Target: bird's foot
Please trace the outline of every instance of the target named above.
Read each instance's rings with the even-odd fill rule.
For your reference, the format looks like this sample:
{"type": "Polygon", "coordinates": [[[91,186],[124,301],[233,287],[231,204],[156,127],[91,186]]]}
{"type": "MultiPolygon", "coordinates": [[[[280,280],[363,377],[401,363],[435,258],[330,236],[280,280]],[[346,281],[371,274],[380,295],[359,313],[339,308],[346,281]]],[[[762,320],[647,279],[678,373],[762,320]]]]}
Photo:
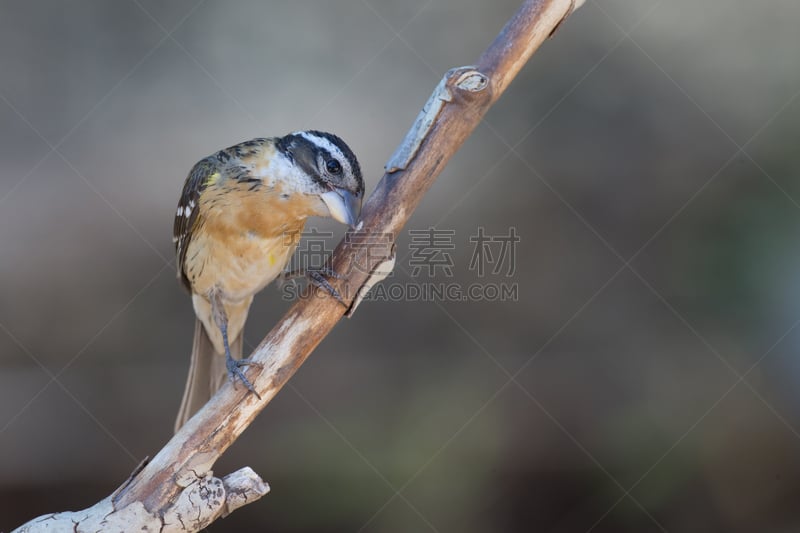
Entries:
{"type": "Polygon", "coordinates": [[[230,380],[236,385],[237,377],[244,384],[246,388],[256,396],[260,401],[261,398],[254,388],[252,384],[246,377],[241,369],[242,367],[253,366],[261,368],[264,366],[260,363],[256,362],[251,359],[235,359],[229,356],[226,359],[226,366],[230,380]]]}
{"type": "Polygon", "coordinates": [[[343,305],[347,305],[342,296],[330,283],[326,278],[341,279],[344,277],[328,266],[317,268],[295,270],[283,273],[282,277],[286,280],[302,276],[307,277],[310,283],[319,288],[325,291],[343,305]]]}
{"type": "Polygon", "coordinates": [[[325,291],[337,300],[341,304],[346,305],[341,295],[330,283],[325,276],[340,280],[343,277],[328,267],[324,267],[321,269],[307,271],[306,274],[312,284],[325,291]]]}

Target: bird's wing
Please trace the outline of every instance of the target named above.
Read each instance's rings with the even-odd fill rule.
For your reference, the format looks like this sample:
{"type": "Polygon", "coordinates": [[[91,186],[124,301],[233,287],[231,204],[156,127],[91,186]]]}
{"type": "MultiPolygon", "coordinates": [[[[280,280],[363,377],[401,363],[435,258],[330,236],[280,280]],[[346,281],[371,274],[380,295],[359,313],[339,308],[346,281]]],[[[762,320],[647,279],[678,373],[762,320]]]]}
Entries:
{"type": "Polygon", "coordinates": [[[186,288],[191,290],[190,284],[184,272],[185,256],[196,224],[200,222],[198,215],[199,211],[199,199],[202,192],[212,181],[219,178],[220,174],[219,165],[210,157],[197,163],[192,169],[186,179],[175,216],[173,230],[173,239],[176,249],[178,274],[186,288]]]}

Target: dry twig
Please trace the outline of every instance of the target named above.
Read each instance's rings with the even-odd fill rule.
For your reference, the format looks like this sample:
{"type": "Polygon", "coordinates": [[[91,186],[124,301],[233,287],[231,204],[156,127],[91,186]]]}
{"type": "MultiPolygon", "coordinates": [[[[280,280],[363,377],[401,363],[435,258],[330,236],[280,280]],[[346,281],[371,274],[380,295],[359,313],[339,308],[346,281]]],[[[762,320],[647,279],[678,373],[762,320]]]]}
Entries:
{"type": "MultiPolygon", "coordinates": [[[[56,513],[40,517],[18,528],[18,532],[123,530],[195,532],[238,507],[262,497],[270,489],[249,467],[221,479],[214,478],[211,469],[219,457],[243,432],[347,311],[335,300],[318,293],[297,301],[255,350],[252,359],[263,364],[263,369],[251,369],[248,376],[262,400],[228,383],[153,458],[112,495],[87,510],[71,513],[56,513]]],[[[387,171],[363,208],[361,229],[342,241],[333,253],[332,268],[348,275],[332,283],[349,302],[370,278],[369,273],[389,258],[366,250],[369,235],[397,235],[443,168],[538,47],[583,0],[526,0],[474,66],[451,69],[434,91],[411,130],[386,167],[387,171]]]]}

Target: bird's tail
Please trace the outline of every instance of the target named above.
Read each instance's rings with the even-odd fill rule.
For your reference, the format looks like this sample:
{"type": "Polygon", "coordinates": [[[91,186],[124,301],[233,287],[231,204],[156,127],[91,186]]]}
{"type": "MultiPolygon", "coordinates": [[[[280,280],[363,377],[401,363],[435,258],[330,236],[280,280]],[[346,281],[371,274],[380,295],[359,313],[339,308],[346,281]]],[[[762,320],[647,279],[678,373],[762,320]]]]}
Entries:
{"type": "MultiPolygon", "coordinates": [[[[192,353],[190,363],[190,367],[183,397],[175,424],[176,432],[194,415],[227,380],[227,372],[224,354],[217,353],[201,321],[196,318],[192,353]]],[[[241,358],[243,334],[241,332],[230,344],[231,355],[236,359],[241,358]]]]}

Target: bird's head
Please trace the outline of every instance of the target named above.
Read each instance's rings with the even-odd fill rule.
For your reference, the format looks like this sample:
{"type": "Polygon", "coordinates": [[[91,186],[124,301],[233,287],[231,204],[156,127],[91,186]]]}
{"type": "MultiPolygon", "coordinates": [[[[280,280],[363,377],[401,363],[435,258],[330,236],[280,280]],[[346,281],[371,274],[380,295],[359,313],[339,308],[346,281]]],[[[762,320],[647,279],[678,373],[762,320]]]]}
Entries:
{"type": "Polygon", "coordinates": [[[275,140],[276,155],[283,160],[278,164],[286,170],[282,179],[285,185],[301,193],[318,197],[322,206],[333,219],[354,227],[359,216],[364,194],[364,182],[356,156],[343,140],[335,135],[314,130],[291,133],[275,140]]]}

